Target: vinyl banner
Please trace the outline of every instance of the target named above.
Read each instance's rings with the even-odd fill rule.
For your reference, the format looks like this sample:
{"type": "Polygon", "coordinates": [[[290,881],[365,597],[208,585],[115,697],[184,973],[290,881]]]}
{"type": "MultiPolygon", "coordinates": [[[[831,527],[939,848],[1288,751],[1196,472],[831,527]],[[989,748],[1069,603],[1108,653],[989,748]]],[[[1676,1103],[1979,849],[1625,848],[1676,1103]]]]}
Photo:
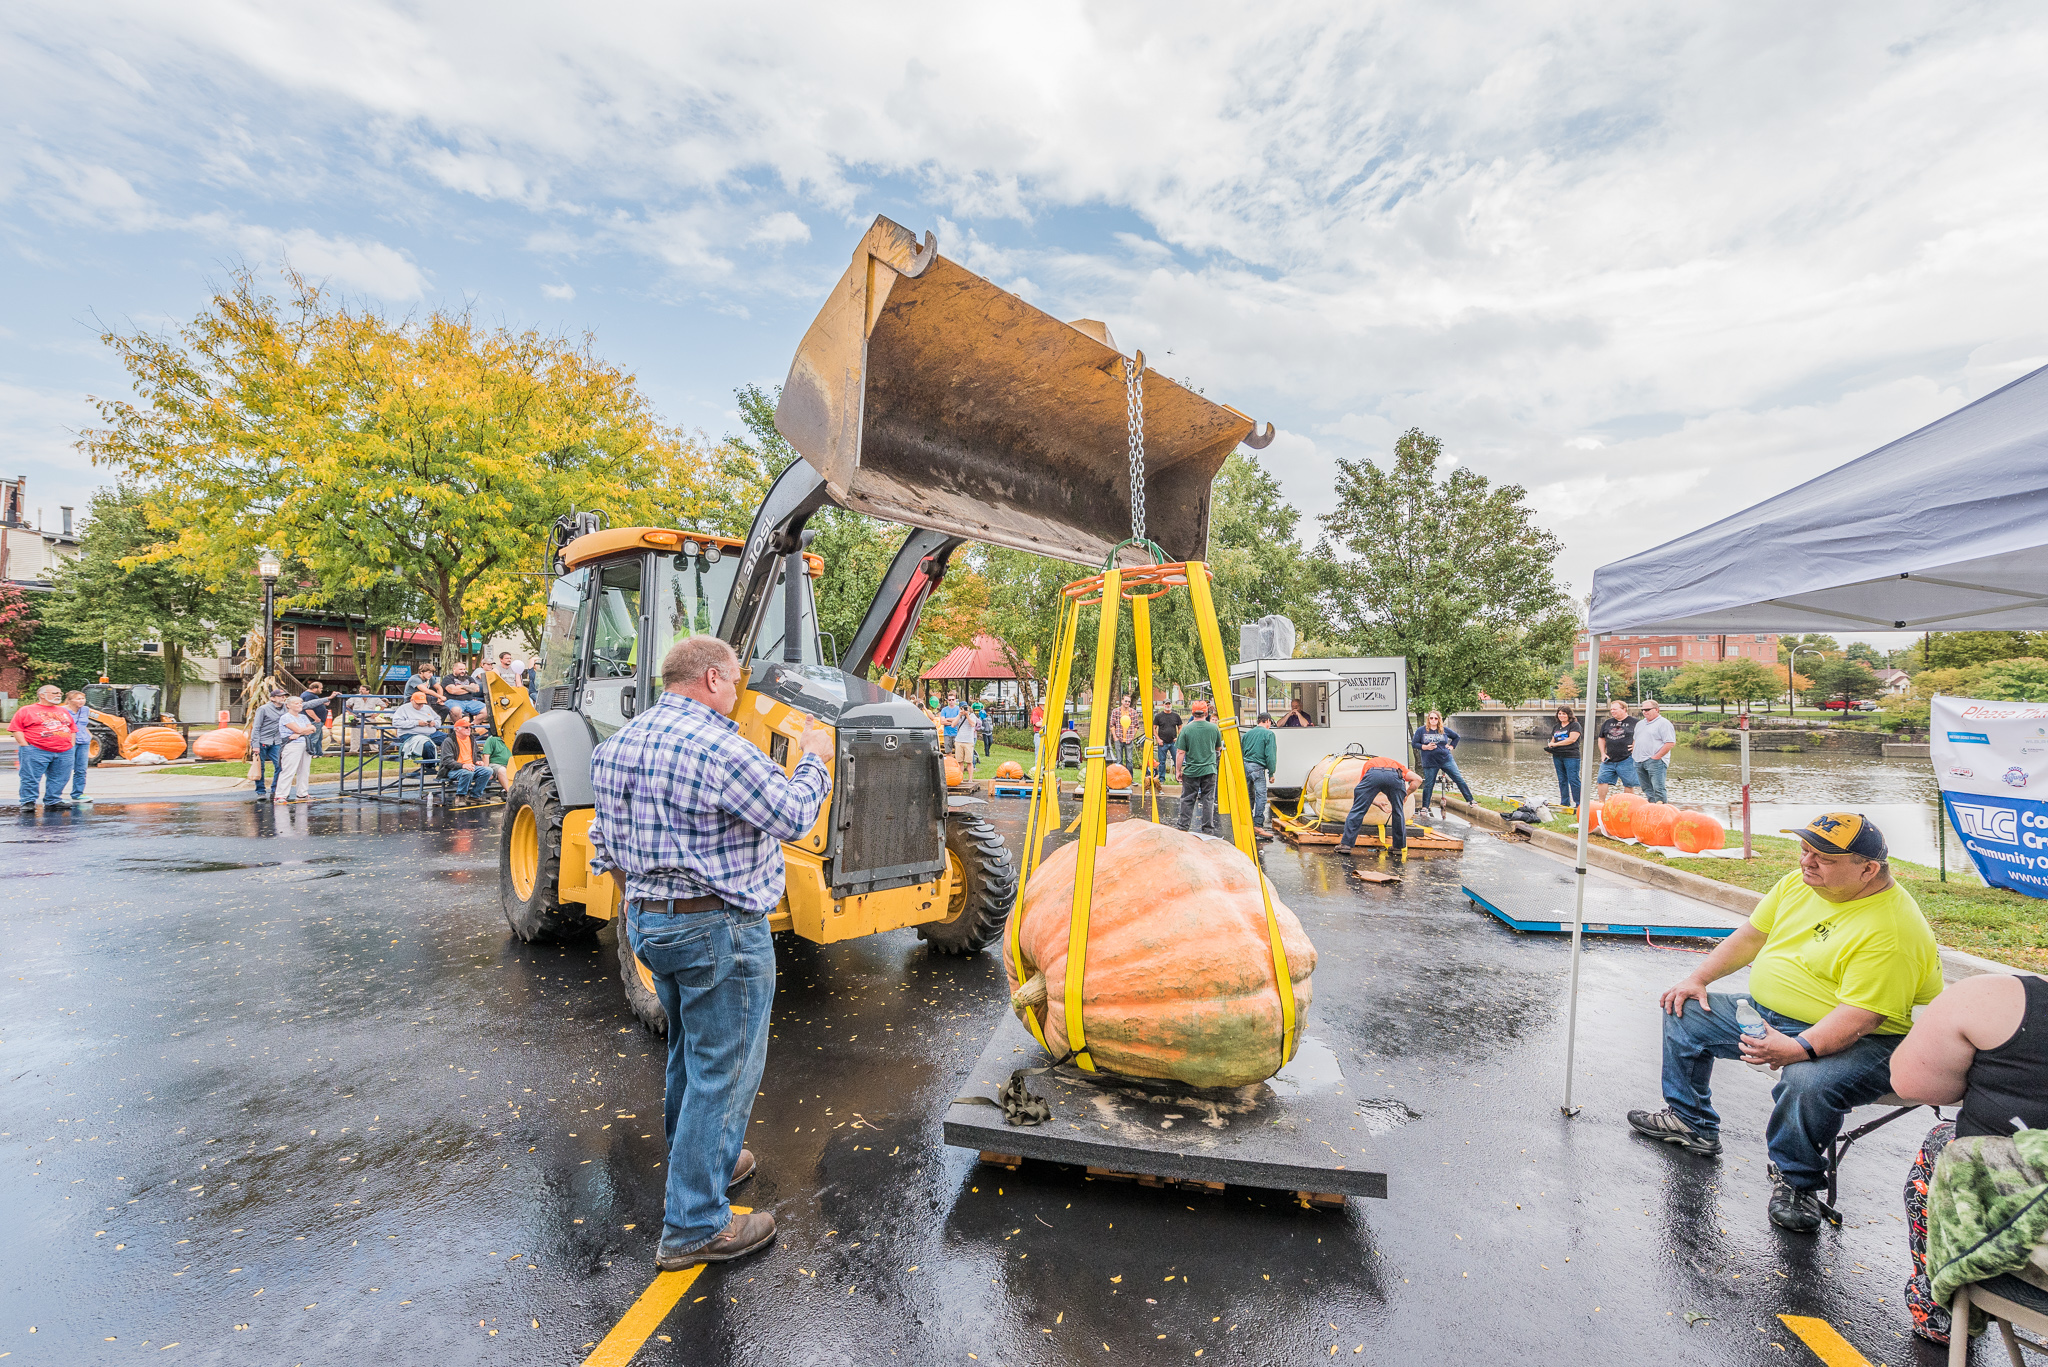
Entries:
{"type": "Polygon", "coordinates": [[[2018,702],[1984,701],[1938,696],[1931,701],[1931,756],[1948,817],[1987,884],[2011,889],[2036,898],[2048,898],[2048,705],[2018,702]]]}

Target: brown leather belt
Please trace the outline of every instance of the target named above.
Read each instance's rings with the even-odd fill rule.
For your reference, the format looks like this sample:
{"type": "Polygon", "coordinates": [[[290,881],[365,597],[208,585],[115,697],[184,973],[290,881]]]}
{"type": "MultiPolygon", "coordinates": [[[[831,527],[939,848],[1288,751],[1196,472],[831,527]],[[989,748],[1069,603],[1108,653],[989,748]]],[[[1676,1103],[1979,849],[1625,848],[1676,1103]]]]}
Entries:
{"type": "Polygon", "coordinates": [[[637,904],[645,911],[667,914],[686,914],[723,910],[726,904],[718,896],[703,896],[694,898],[657,900],[649,899],[639,899],[637,904]]]}

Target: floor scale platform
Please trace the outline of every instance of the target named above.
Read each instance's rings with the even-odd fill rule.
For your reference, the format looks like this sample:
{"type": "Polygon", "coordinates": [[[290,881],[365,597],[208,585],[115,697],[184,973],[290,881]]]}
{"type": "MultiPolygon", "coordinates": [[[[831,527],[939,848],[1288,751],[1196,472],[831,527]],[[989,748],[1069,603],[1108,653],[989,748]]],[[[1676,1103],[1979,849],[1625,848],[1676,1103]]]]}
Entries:
{"type": "MultiPolygon", "coordinates": [[[[1413,1116],[1401,1101],[1355,1094],[1331,1049],[1313,1034],[1305,1034],[1294,1060],[1273,1079],[1241,1089],[1203,1089],[1147,1079],[1106,1078],[1067,1066],[1026,1080],[1031,1092],[1051,1105],[1052,1117],[1039,1126],[1009,1126],[998,1107],[955,1103],[946,1112],[942,1133],[946,1144],[997,1154],[1173,1180],[1377,1198],[1387,1197],[1387,1176],[1372,1167],[1374,1140],[1413,1116]]],[[[1049,1058],[1013,1013],[1007,1012],[957,1095],[995,1096],[1015,1070],[1048,1063],[1049,1058]]]]}
{"type": "MultiPolygon", "coordinates": [[[[1586,887],[1584,934],[1723,938],[1745,923],[1746,918],[1677,894],[1637,885],[1589,879],[1586,887]]],[[[1574,876],[1568,867],[1542,866],[1493,870],[1469,878],[1460,889],[1473,904],[1518,931],[1569,935],[1572,931],[1576,891],[1574,876]]]]}

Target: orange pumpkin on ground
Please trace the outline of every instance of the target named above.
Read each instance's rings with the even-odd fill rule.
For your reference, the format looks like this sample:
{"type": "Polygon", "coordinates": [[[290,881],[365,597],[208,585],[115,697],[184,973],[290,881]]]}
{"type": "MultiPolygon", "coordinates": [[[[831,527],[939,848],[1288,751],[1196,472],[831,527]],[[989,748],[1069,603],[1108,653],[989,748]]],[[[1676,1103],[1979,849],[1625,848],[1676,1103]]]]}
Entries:
{"type": "Polygon", "coordinates": [[[186,743],[177,729],[159,726],[142,728],[131,732],[123,749],[123,758],[131,758],[145,751],[162,756],[166,760],[177,759],[185,753],[186,743]]]}
{"type": "Polygon", "coordinates": [[[1106,770],[1106,783],[1109,790],[1119,790],[1128,788],[1132,781],[1132,774],[1126,766],[1118,763],[1110,763],[1106,770]]]}
{"type": "Polygon", "coordinates": [[[1674,827],[1680,813],[1678,809],[1668,804],[1656,803],[1645,803],[1636,807],[1632,814],[1632,824],[1635,838],[1645,845],[1667,847],[1674,844],[1674,827]]]}
{"type": "Polygon", "coordinates": [[[998,765],[995,775],[998,779],[1016,780],[1022,779],[1024,775],[1021,765],[1015,761],[1005,761],[998,765]]]}
{"type": "Polygon", "coordinates": [[[1725,848],[1726,831],[1722,821],[1704,812],[1686,811],[1680,813],[1675,824],[1675,845],[1684,853],[1698,853],[1704,850],[1725,848]]]}
{"type": "Polygon", "coordinates": [[[950,787],[956,787],[962,785],[965,781],[964,771],[959,761],[951,756],[947,756],[944,761],[945,769],[945,782],[950,787]]]}
{"type": "MultiPolygon", "coordinates": [[[[1266,1079],[1283,1067],[1281,1011],[1258,871],[1234,846],[1141,820],[1110,825],[1106,844],[1097,850],[1081,1008],[1087,1046],[1098,1068],[1128,1076],[1166,1078],[1204,1087],[1243,1086],[1266,1079]]],[[[1055,1057],[1066,1052],[1065,980],[1078,845],[1072,842],[1051,854],[1033,875],[1016,912],[1024,979],[1006,955],[1014,1010],[1037,1020],[1055,1057]]],[[[1311,1002],[1316,951],[1295,916],[1275,894],[1272,900],[1295,998],[1298,1044],[1311,1002]]]]}
{"type": "MultiPolygon", "coordinates": [[[[1365,768],[1366,757],[1354,756],[1326,756],[1312,766],[1302,788],[1301,815],[1303,821],[1341,824],[1347,819],[1356,783],[1365,768]],[[1326,775],[1328,779],[1327,796],[1324,784],[1326,775]]],[[[1383,824],[1392,819],[1384,794],[1375,797],[1365,819],[1367,824],[1383,824]]],[[[1408,794],[1404,806],[1404,818],[1412,823],[1418,815],[1419,790],[1408,794]]]]}
{"type": "Polygon", "coordinates": [[[1623,792],[1612,795],[1600,804],[1600,815],[1602,827],[1609,836],[1619,839],[1632,838],[1634,809],[1648,804],[1640,794],[1623,792]]]}
{"type": "Polygon", "coordinates": [[[192,751],[195,757],[211,760],[224,761],[241,760],[247,757],[247,733],[241,729],[230,727],[223,727],[202,733],[193,740],[192,751]]]}

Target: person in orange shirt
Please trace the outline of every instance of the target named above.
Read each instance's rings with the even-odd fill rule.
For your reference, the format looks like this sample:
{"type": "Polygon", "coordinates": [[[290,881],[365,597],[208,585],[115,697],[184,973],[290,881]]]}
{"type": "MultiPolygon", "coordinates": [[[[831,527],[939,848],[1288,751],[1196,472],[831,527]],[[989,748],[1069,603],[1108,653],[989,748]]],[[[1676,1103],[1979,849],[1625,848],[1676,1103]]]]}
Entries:
{"type": "Polygon", "coordinates": [[[41,796],[45,810],[68,810],[70,805],[62,800],[65,782],[70,778],[72,753],[78,726],[72,713],[63,706],[63,691],[54,685],[45,685],[37,690],[37,702],[20,707],[8,724],[17,741],[17,763],[20,775],[19,792],[20,810],[30,814],[41,796]]]}
{"type": "Polygon", "coordinates": [[[1406,796],[1420,785],[1422,777],[1397,759],[1381,756],[1368,758],[1354,790],[1353,800],[1337,850],[1351,852],[1374,797],[1385,796],[1391,810],[1389,826],[1391,848],[1397,851],[1406,849],[1406,828],[1404,810],[1406,796]]]}

